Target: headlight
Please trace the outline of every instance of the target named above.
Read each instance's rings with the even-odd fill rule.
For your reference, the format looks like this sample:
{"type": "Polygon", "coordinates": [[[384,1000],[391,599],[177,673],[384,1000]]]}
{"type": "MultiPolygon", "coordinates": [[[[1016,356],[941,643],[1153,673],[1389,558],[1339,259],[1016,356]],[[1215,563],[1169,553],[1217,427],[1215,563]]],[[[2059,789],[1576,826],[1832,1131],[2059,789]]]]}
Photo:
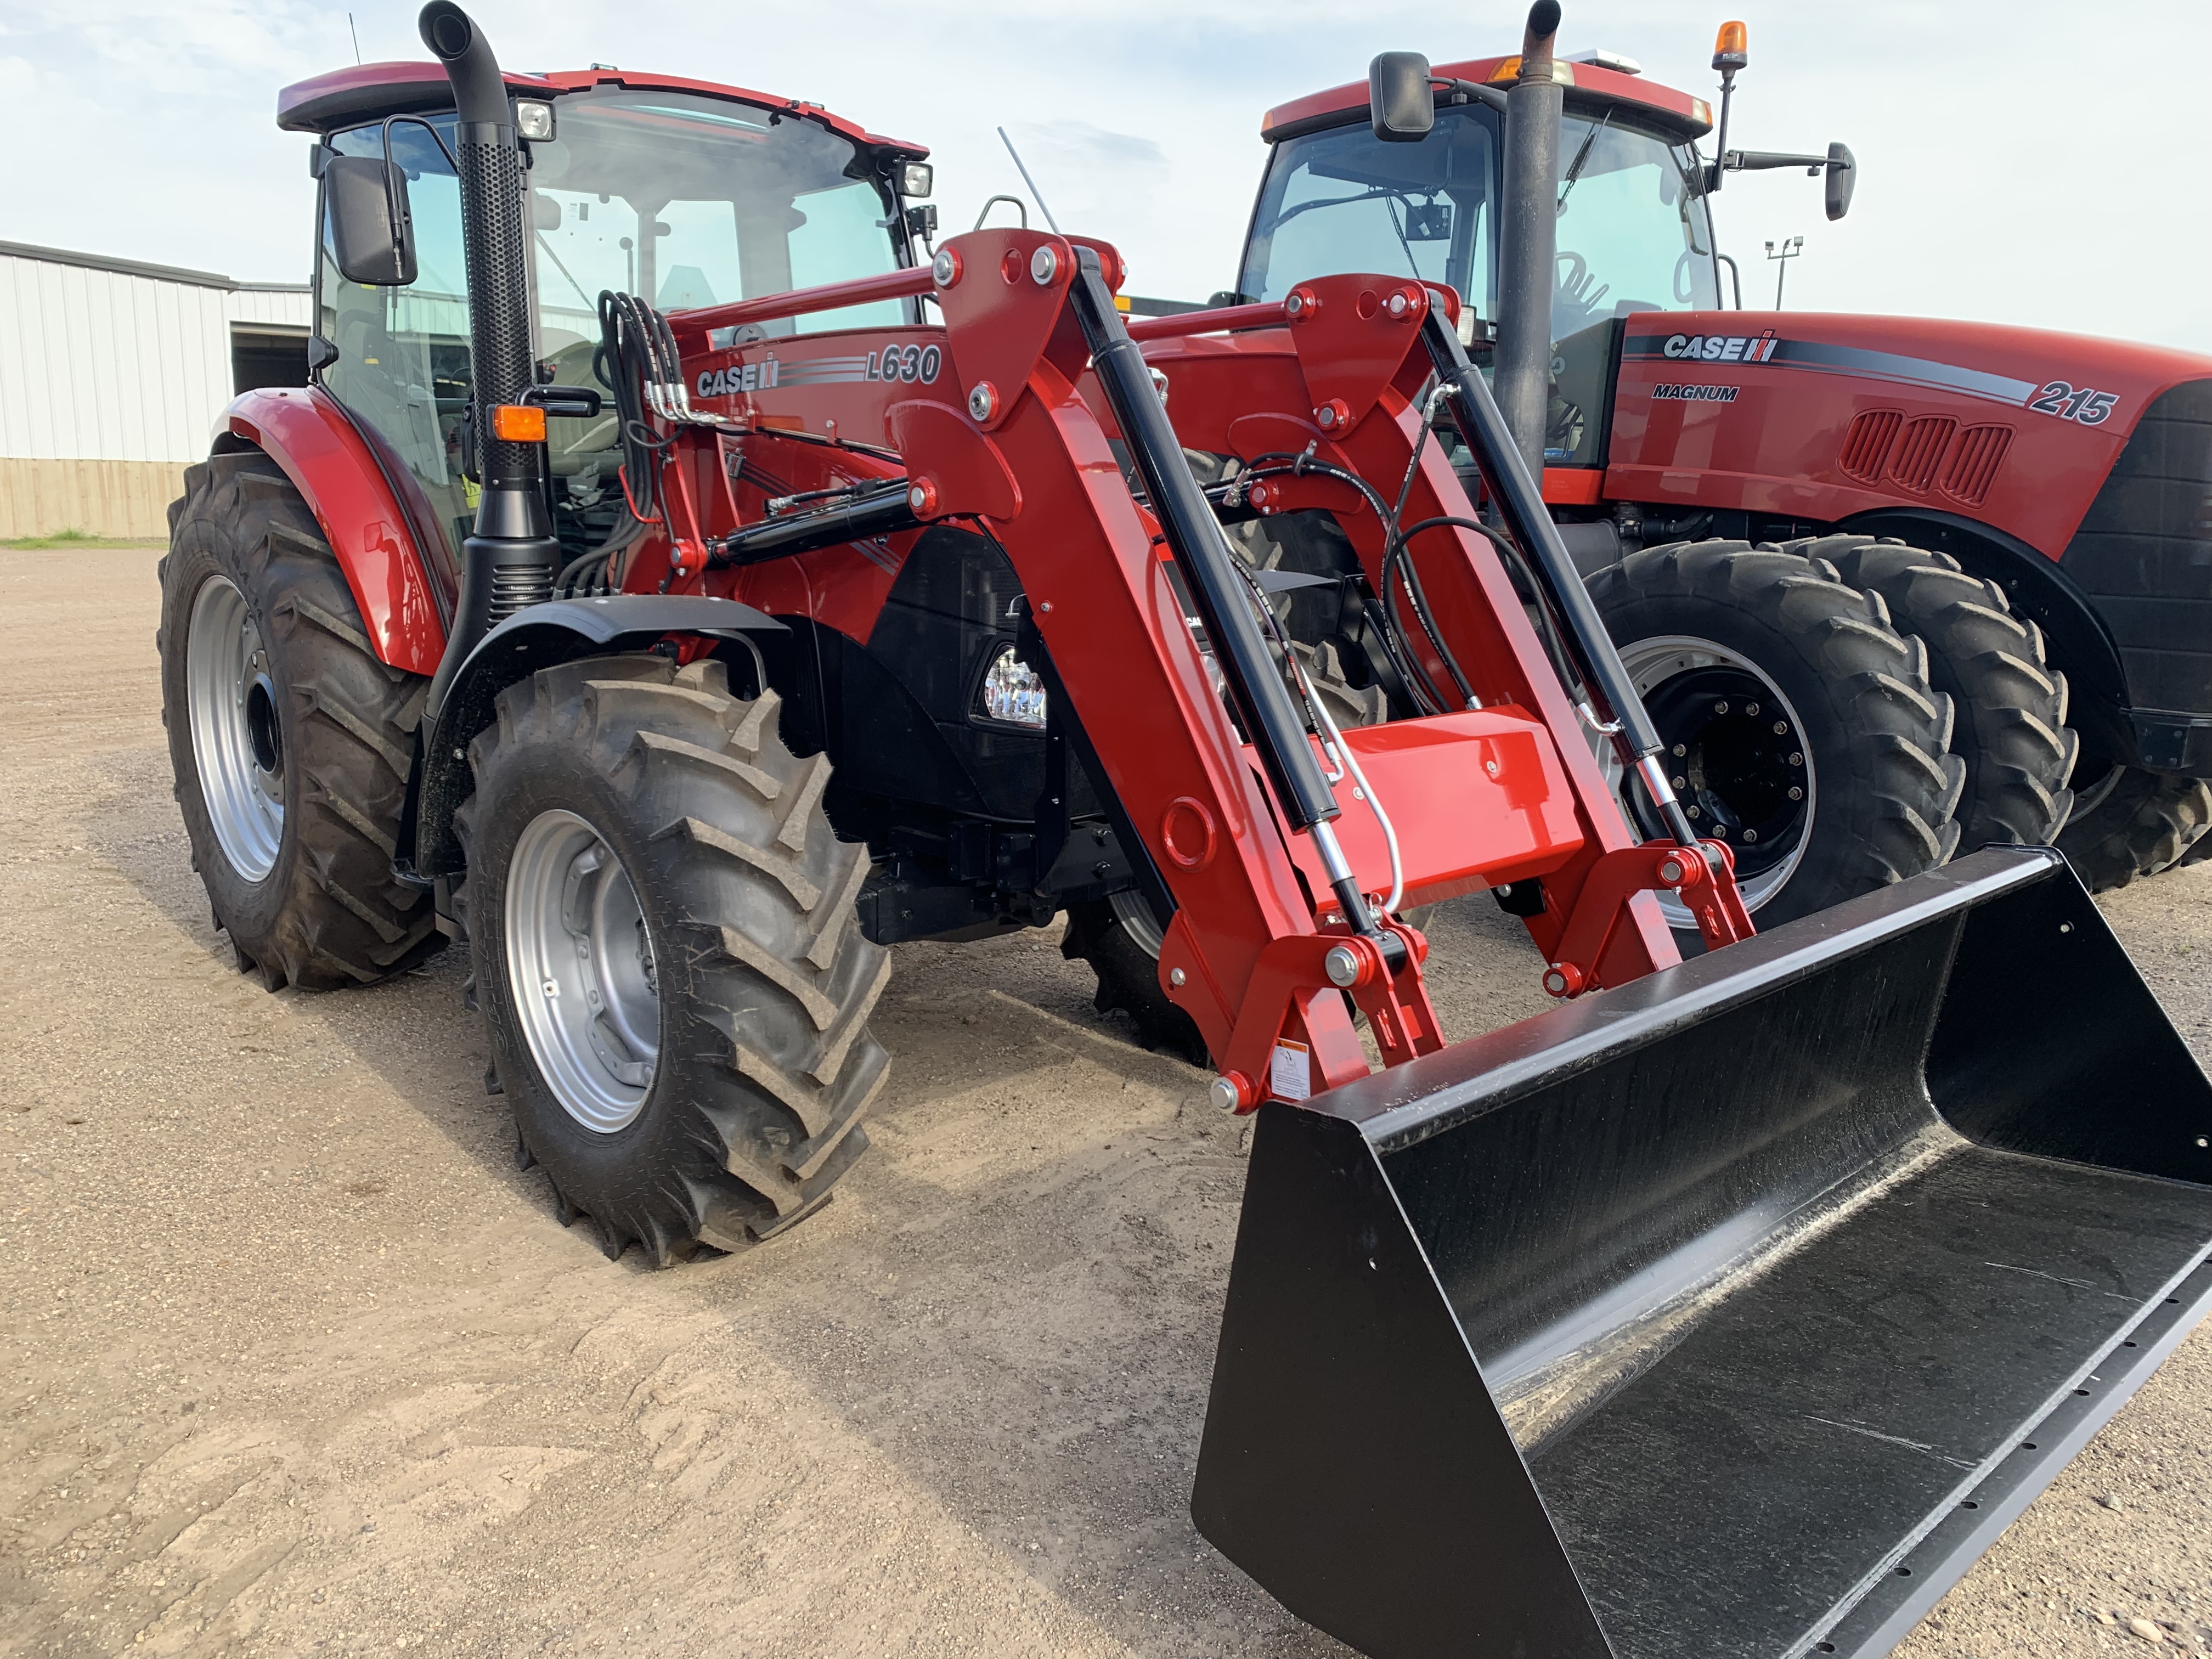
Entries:
{"type": "Polygon", "coordinates": [[[895,173],[898,195],[909,201],[924,201],[932,195],[933,185],[933,168],[931,163],[908,161],[898,164],[895,173]]]}
{"type": "Polygon", "coordinates": [[[975,717],[994,723],[1042,731],[1047,724],[1047,692],[1042,678],[1017,656],[1013,646],[1003,646],[982,679],[979,690],[975,717]]]}
{"type": "Polygon", "coordinates": [[[555,129],[552,106],[547,103],[528,100],[519,100],[516,106],[517,131],[521,138],[534,142],[545,142],[553,138],[555,129]]]}

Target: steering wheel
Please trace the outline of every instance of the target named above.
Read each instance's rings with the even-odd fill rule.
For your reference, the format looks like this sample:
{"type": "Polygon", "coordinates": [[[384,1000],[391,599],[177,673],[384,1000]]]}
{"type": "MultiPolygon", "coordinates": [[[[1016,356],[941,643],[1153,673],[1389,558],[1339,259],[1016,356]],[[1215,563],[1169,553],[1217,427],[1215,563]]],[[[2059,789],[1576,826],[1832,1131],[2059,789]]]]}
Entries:
{"type": "Polygon", "coordinates": [[[1672,286],[1674,298],[1679,302],[1688,305],[1694,298],[1694,267],[1699,256],[1686,249],[1680,257],[1674,271],[1672,286]]]}

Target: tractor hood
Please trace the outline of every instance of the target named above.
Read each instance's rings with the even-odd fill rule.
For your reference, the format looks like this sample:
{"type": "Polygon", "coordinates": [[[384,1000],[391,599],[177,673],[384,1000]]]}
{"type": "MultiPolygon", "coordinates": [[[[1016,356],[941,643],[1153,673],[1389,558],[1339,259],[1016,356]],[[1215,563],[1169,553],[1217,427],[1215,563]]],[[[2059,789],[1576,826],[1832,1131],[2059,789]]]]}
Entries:
{"type": "Polygon", "coordinates": [[[1965,516],[2001,530],[2053,560],[2063,555],[2138,424],[2163,395],[2189,382],[2212,382],[2212,358],[2166,348],[2017,327],[1930,319],[1732,311],[1635,313],[1626,319],[1605,483],[1608,498],[1727,507],[1838,523],[1873,509],[1910,507],[1965,516]]]}

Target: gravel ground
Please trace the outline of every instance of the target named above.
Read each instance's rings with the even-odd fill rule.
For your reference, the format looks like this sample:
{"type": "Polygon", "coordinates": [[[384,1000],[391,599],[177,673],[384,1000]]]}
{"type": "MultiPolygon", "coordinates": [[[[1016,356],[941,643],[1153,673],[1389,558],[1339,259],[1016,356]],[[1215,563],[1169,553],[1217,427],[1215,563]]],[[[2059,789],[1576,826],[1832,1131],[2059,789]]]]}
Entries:
{"type": "MultiPolygon", "coordinates": [[[[897,1064],[870,1153],[824,1212],[772,1248],[656,1273],[557,1226],[543,1180],[516,1170],[502,1103],[481,1094],[483,1049],[452,958],[366,993],[270,995],[234,973],[188,865],[159,722],[152,551],[0,553],[0,854],[14,897],[0,914],[0,1654],[504,1654],[1316,1656],[1345,1651],[1292,1620],[1194,1535],[1185,1509],[1241,1182],[1242,1129],[1205,1109],[1201,1073],[1130,1048],[1089,1009],[1087,979],[1042,935],[966,947],[903,946],[879,1029],[897,1064]]],[[[2212,1650],[2212,1330],[2194,1336],[1899,1651],[1917,1659],[2212,1650]]],[[[2212,865],[2117,894],[2106,911],[2201,1057],[2212,1052],[2212,865]]],[[[1462,1033],[1537,1010],[1534,955],[1492,908],[1463,902],[1436,924],[1438,1000],[1462,1033]]]]}

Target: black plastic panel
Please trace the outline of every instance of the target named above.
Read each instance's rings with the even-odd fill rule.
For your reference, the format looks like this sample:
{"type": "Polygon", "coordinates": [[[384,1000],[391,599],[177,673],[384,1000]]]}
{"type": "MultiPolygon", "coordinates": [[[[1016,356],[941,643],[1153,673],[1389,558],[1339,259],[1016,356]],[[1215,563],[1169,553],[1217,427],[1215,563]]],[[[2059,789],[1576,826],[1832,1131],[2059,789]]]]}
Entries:
{"type": "Polygon", "coordinates": [[[2212,713],[2212,380],[2175,386],[2156,399],[2140,421],[2061,560],[2061,567],[2094,600],[2120,652],[2128,678],[2128,702],[2132,707],[2186,713],[2212,713]]]}

